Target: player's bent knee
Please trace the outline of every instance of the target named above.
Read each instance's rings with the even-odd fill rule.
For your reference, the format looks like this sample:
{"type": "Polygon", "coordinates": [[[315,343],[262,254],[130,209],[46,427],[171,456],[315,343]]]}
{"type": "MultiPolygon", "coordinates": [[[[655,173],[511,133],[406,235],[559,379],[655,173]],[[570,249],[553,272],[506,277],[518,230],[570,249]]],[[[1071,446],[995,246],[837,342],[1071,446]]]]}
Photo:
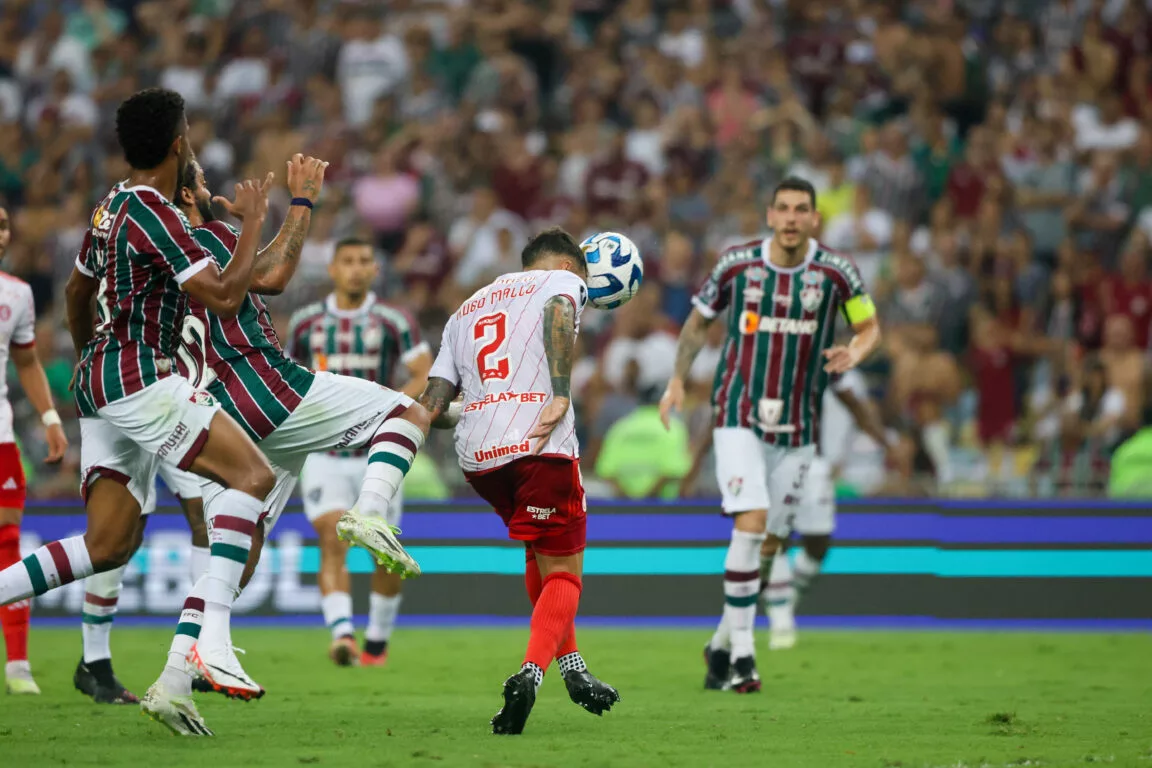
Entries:
{"type": "Polygon", "coordinates": [[[127,564],[138,547],[138,543],[135,536],[130,533],[123,536],[108,535],[107,531],[102,531],[97,533],[91,532],[85,534],[84,541],[95,573],[101,573],[127,564]]]}
{"type": "Polygon", "coordinates": [[[431,428],[431,414],[421,405],[417,403],[413,403],[401,416],[404,420],[408,421],[416,426],[427,436],[431,428]]]}
{"type": "Polygon", "coordinates": [[[736,530],[748,533],[763,534],[767,525],[767,510],[763,509],[758,509],[737,513],[734,517],[734,526],[736,530]]]}

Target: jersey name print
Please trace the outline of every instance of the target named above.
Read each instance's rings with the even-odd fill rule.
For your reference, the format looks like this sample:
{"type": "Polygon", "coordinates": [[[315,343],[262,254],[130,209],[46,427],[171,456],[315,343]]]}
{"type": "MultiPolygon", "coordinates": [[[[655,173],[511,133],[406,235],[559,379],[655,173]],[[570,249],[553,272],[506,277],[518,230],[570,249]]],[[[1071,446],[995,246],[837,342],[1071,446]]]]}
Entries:
{"type": "MultiPolygon", "coordinates": [[[[544,308],[549,299],[560,295],[573,303],[578,321],[587,299],[586,285],[576,274],[557,270],[531,270],[503,275],[465,301],[446,325],[441,347],[429,376],[445,379],[458,386],[463,395],[463,411],[454,436],[460,465],[466,473],[492,470],[530,453],[536,447],[526,440],[553,394],[543,338],[544,308]]],[[[541,451],[541,455],[577,458],[579,454],[574,415],[570,408],[541,451]]]]}

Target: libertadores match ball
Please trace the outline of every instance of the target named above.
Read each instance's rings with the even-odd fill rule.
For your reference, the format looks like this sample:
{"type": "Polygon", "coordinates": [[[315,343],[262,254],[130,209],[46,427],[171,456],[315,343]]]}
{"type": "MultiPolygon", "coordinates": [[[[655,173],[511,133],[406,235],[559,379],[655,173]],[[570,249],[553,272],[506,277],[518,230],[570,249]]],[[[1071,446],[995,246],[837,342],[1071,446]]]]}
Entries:
{"type": "Polygon", "coordinates": [[[633,241],[620,233],[604,232],[589,237],[581,243],[588,269],[588,296],[593,305],[602,309],[615,309],[630,300],[639,290],[643,277],[643,264],[639,250],[633,241]]]}

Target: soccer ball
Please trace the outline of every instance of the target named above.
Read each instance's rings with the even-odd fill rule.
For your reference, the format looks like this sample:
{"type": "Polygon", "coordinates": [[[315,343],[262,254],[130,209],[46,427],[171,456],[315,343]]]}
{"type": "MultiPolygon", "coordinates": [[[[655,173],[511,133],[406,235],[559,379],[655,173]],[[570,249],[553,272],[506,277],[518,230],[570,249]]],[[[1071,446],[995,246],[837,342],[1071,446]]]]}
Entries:
{"type": "Polygon", "coordinates": [[[588,269],[588,296],[593,305],[602,309],[615,309],[630,300],[639,290],[643,277],[643,265],[638,247],[627,237],[619,233],[605,232],[591,236],[581,243],[588,269]]]}

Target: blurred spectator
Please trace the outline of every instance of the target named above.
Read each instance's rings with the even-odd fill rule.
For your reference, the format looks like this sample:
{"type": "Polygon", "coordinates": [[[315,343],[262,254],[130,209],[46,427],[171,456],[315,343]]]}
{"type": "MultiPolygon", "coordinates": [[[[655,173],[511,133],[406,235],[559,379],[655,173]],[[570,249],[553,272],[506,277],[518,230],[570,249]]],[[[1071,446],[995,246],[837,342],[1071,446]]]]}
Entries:
{"type": "MultiPolygon", "coordinates": [[[[157,84],[182,92],[188,106],[189,138],[214,192],[227,194],[236,180],[275,171],[297,150],[331,162],[294,282],[270,303],[277,318],[325,294],[332,245],[350,235],[375,243],[383,269],[377,292],[414,310],[432,342],[459,302],[494,274],[519,268],[519,249],[530,232],[560,223],[580,239],[604,229],[626,232],[645,254],[645,288],[626,308],[582,315],[578,431],[588,442],[588,474],[615,423],[647,426],[640,401],[664,385],[674,358],[676,327],[690,311],[690,296],[724,249],[768,237],[764,212],[772,187],[790,173],[815,184],[824,243],[855,258],[878,302],[887,354],[867,363],[868,387],[886,403],[886,420],[901,431],[887,477],[877,476],[878,457],[848,452],[846,474],[871,479],[865,490],[908,494],[982,492],[1100,492],[1114,441],[1141,428],[1152,337],[1152,286],[1146,269],[1152,226],[1152,81],[1147,59],[1152,13],[1140,2],[1071,0],[923,2],[531,2],[516,0],[367,3],[201,0],[0,3],[0,202],[12,210],[13,242],[2,267],[32,284],[44,324],[62,338],[40,348],[46,366],[59,374],[73,368],[60,295],[92,207],[128,171],[115,141],[118,102],[139,88],[157,84]]],[[[694,468],[684,487],[713,494],[707,465],[711,381],[721,357],[722,321],[693,369],[688,418],[694,468]]],[[[38,471],[34,493],[73,492],[75,466],[38,471]]],[[[449,438],[429,440],[428,493],[442,494],[436,473],[451,449],[449,438]]],[[[266,238],[288,202],[278,179],[266,238]]],[[[630,483],[626,468],[618,491],[636,493],[663,482],[630,483]]]]}

